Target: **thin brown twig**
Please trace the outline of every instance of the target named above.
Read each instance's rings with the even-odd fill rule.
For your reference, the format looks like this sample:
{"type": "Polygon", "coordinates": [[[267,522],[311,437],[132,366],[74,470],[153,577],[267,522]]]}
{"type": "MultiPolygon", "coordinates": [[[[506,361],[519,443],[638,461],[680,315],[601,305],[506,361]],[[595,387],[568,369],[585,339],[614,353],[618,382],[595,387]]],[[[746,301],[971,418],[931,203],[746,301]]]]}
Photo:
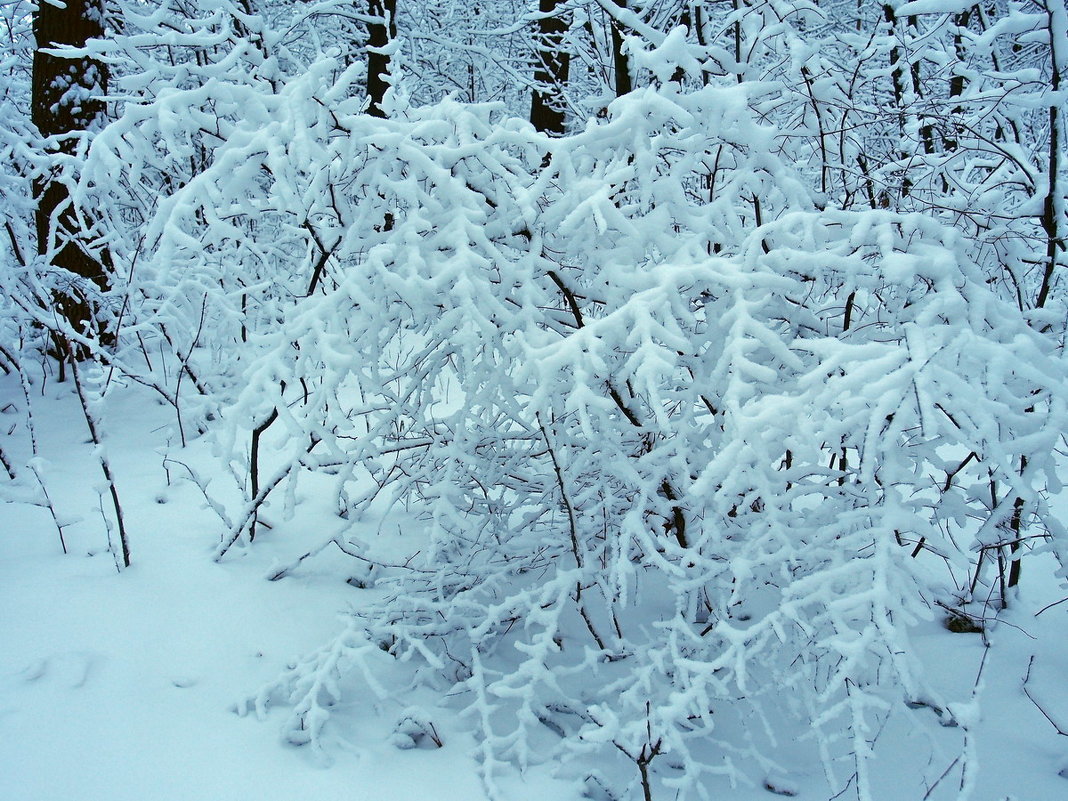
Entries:
{"type": "Polygon", "coordinates": [[[1034,618],[1038,616],[1049,609],[1059,605],[1068,601],[1068,597],[1066,597],[1054,602],[1047,605],[1041,609],[1034,613],[1034,618]]]}
{"type": "MultiPolygon", "coordinates": [[[[541,420],[540,415],[535,415],[546,444],[547,450],[552,462],[558,485],[568,518],[570,536],[573,554],[580,573],[584,570],[584,560],[580,547],[574,510],[567,492],[561,468],[545,427],[541,420]]],[[[576,583],[575,599],[580,615],[594,640],[603,653],[610,653],[604,640],[597,631],[588,613],[582,600],[581,576],[576,583]]]]}
{"type": "Polygon", "coordinates": [[[1068,737],[1068,731],[1065,731],[1053,718],[1038,702],[1032,695],[1028,688],[1028,683],[1030,679],[1032,667],[1036,656],[1033,653],[1030,658],[1022,688],[1024,693],[1028,698],[1053,727],[1057,734],[1068,737]]]}

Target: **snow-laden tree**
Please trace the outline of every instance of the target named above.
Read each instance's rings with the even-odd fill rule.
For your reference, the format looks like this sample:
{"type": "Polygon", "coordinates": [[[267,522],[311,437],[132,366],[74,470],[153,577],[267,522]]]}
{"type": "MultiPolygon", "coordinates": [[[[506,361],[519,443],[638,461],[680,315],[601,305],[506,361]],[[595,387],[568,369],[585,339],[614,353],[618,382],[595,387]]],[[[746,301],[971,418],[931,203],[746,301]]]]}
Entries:
{"type": "Polygon", "coordinates": [[[913,117],[909,118],[900,173],[908,177],[908,195],[901,204],[932,212],[956,225],[986,253],[992,276],[1006,283],[1024,309],[1044,309],[1064,261],[1065,196],[1063,155],[1064,127],[1059,94],[1068,60],[1068,18],[1063,3],[1040,1],[982,5],[929,3],[921,1],[903,5],[900,12],[914,15],[901,42],[913,65],[911,71],[913,117]],[[942,41],[943,47],[933,48],[930,40],[942,41]],[[927,39],[925,48],[916,43],[927,39]]]}
{"type": "Polygon", "coordinates": [[[127,292],[127,348],[149,330],[183,332],[212,401],[218,444],[248,478],[246,506],[225,510],[219,558],[251,541],[263,510],[292,514],[300,482],[329,475],[339,516],[336,530],[310,536],[307,556],[333,544],[376,567],[376,592],[336,641],[308,657],[256,700],[292,703],[291,741],[317,741],[347,671],[405,671],[462,707],[479,735],[484,776],[491,791],[502,765],[564,759],[578,775],[622,793],[629,782],[592,774],[589,760],[628,762],[633,787],[699,795],[712,773],[757,782],[774,769],[774,738],[791,726],[810,727],[834,784],[853,774],[865,799],[870,734],[889,716],[968,729],[969,713],[934,694],[909,643],[910,626],[975,597],[1000,596],[999,573],[975,569],[1010,545],[1064,542],[1045,502],[1057,482],[1053,451],[1065,426],[1065,373],[1060,341],[1001,295],[965,236],[929,215],[885,209],[830,209],[806,162],[791,158],[791,136],[753,113],[784,96],[781,85],[753,80],[700,87],[701,66],[680,28],[629,54],[644,83],[575,135],[550,139],[491,105],[412,105],[396,90],[385,120],[366,115],[351,89],[361,70],[326,57],[271,85],[219,81],[130,106],[95,142],[82,190],[103,205],[117,164],[157,158],[147,144],[163,134],[168,158],[189,156],[188,137],[210,125],[210,158],[135,224],[140,250],[127,292]],[[414,545],[377,533],[376,519],[403,503],[423,522],[414,545]]]}
{"type": "MultiPolygon", "coordinates": [[[[251,545],[264,515],[295,518],[301,485],[329,486],[337,527],[308,534],[274,578],[289,577],[328,546],[372,566],[373,589],[336,640],[304,659],[254,701],[291,704],[290,741],[318,743],[333,703],[354,683],[401,671],[463,710],[478,738],[485,782],[492,792],[502,769],[550,761],[608,793],[702,795],[714,774],[755,782],[775,774],[776,738],[807,730],[836,788],[852,780],[867,799],[870,740],[887,719],[947,730],[974,771],[968,728],[975,710],[937,696],[909,642],[912,627],[948,607],[961,616],[1012,600],[1013,562],[1046,546],[1065,564],[1065,539],[1046,502],[1059,487],[1054,451],[1065,431],[1064,297],[1060,283],[1059,119],[1046,89],[1016,102],[1044,68],[997,65],[1019,27],[1059,77],[1059,15],[1021,16],[1019,5],[985,33],[940,3],[930,28],[917,2],[845,30],[833,3],[556,4],[573,18],[561,38],[575,58],[561,102],[572,115],[568,136],[550,137],[527,123],[528,102],[468,104],[440,95],[448,51],[513,65],[490,47],[512,35],[471,27],[480,44],[436,50],[397,68],[380,116],[366,114],[366,63],[338,45],[369,21],[349,3],[276,4],[265,12],[228,0],[125,7],[122,31],[91,49],[111,70],[115,120],[95,137],[72,193],[89,241],[108,248],[116,279],[104,305],[117,343],[94,351],[102,364],[153,387],[174,407],[182,435],[207,430],[245,498],[235,506],[201,482],[222,523],[217,559],[251,545]],[[401,508],[414,530],[400,538],[380,523],[401,508]],[[632,89],[608,104],[623,61],[632,89]],[[590,58],[597,52],[614,57],[594,81],[590,58]],[[1003,200],[1013,225],[991,234],[1003,200]],[[914,60],[902,48],[915,40],[928,48],[914,60]],[[1048,195],[1054,230],[1041,223],[1048,195]],[[942,48],[973,36],[977,47],[942,48]]],[[[47,328],[32,264],[17,289],[28,321],[47,328]]],[[[434,3],[399,13],[436,13],[434,3]]]]}
{"type": "MultiPolygon", "coordinates": [[[[21,3],[0,4],[0,32],[4,38],[0,52],[0,75],[4,79],[0,91],[0,194],[6,199],[0,210],[4,231],[4,242],[0,252],[5,264],[24,262],[34,249],[32,194],[30,180],[35,160],[31,145],[35,138],[30,126],[30,105],[29,78],[32,67],[31,35],[29,8],[21,3]]],[[[11,342],[5,336],[3,342],[11,342]]]]}

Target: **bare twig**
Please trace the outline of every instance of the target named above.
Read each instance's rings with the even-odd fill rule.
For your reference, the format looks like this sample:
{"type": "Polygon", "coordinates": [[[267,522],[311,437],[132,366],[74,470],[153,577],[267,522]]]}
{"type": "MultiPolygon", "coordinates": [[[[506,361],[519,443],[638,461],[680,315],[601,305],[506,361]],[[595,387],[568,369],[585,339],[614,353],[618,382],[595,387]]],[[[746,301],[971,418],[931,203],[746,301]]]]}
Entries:
{"type": "Polygon", "coordinates": [[[188,366],[188,362],[199,342],[205,322],[208,297],[206,293],[203,298],[198,325],[194,338],[184,357],[175,350],[181,361],[181,369],[177,376],[174,395],[174,405],[181,443],[183,447],[187,444],[181,412],[180,403],[180,398],[182,379],[184,375],[189,375],[203,394],[195,375],[188,366]]]}
{"type": "Polygon", "coordinates": [[[935,790],[939,784],[943,781],[953,768],[960,760],[960,756],[958,756],[953,759],[949,765],[936,781],[932,784],[923,797],[923,801],[927,801],[927,800],[935,790]]]}
{"type": "Polygon", "coordinates": [[[27,263],[21,251],[17,238],[10,221],[6,221],[5,225],[16,260],[19,265],[25,267],[27,263]]]}
{"type": "Polygon", "coordinates": [[[2,466],[7,474],[10,480],[13,481],[16,479],[16,474],[11,463],[1,447],[0,448],[0,466],[2,466]]]}
{"type": "Polygon", "coordinates": [[[232,524],[225,510],[220,503],[213,498],[207,491],[207,485],[209,481],[202,479],[198,473],[191,467],[185,463],[167,456],[164,460],[164,465],[172,463],[180,466],[185,469],[189,476],[190,481],[197,486],[208,505],[212,510],[221,520],[227,528],[231,528],[232,524]]]}
{"type": "MultiPolygon", "coordinates": [[[[665,478],[662,482],[660,489],[666,498],[672,502],[671,519],[665,527],[673,531],[680,547],[688,549],[688,541],[686,531],[686,518],[682,507],[677,503],[679,495],[669,479],[665,478]]],[[[555,271],[550,270],[546,273],[563,295],[578,328],[584,327],[584,319],[575,295],[555,271]]],[[[644,427],[637,415],[631,410],[614,384],[609,380],[607,384],[609,395],[619,410],[633,427],[640,429],[644,427]]]]}
{"type": "Polygon", "coordinates": [[[1047,605],[1041,609],[1034,613],[1034,617],[1038,616],[1049,609],[1059,605],[1068,601],[1068,597],[1066,597],[1054,602],[1047,605]]]}
{"type": "Polygon", "coordinates": [[[0,363],[0,369],[2,369],[5,374],[8,374],[19,369],[19,362],[11,352],[0,343],[0,355],[3,359],[0,363]]]}
{"type": "Polygon", "coordinates": [[[1068,732],[1063,729],[1033,696],[1028,688],[1028,683],[1030,679],[1032,667],[1035,659],[1035,655],[1031,655],[1023,684],[1023,692],[1039,711],[1053,727],[1057,734],[1063,736],[1068,736],[1068,732]]]}
{"type": "MultiPolygon", "coordinates": [[[[574,510],[566,489],[562,471],[547,432],[541,420],[540,415],[536,415],[554,470],[558,485],[568,518],[569,528],[572,550],[577,566],[580,572],[584,571],[585,561],[580,547],[574,510]]],[[[586,609],[582,599],[581,577],[576,583],[575,598],[579,613],[591,635],[598,646],[604,653],[610,653],[604,640],[597,631],[586,609]]]]}
{"type": "Polygon", "coordinates": [[[293,470],[300,466],[305,456],[309,454],[322,441],[314,436],[302,454],[292,459],[270,479],[249,502],[239,522],[233,526],[218,547],[214,555],[214,561],[220,561],[233,546],[242,538],[256,518],[259,509],[273,490],[290,475],[293,470]]]}
{"type": "Polygon", "coordinates": [[[308,289],[306,294],[310,296],[314,293],[321,278],[323,270],[330,257],[333,253],[333,249],[326,248],[315,230],[311,225],[310,221],[305,220],[302,225],[310,234],[313,240],[315,245],[319,250],[320,255],[314,267],[308,289]]]}
{"type": "Polygon", "coordinates": [[[39,467],[39,447],[33,415],[32,402],[29,387],[29,383],[24,371],[20,369],[19,374],[24,400],[26,404],[26,422],[30,440],[32,458],[28,465],[35,478],[40,489],[44,500],[43,506],[47,508],[52,519],[57,532],[63,553],[67,555],[68,551],[65,539],[64,526],[60,522],[53,502],[48,491],[39,467]]]}

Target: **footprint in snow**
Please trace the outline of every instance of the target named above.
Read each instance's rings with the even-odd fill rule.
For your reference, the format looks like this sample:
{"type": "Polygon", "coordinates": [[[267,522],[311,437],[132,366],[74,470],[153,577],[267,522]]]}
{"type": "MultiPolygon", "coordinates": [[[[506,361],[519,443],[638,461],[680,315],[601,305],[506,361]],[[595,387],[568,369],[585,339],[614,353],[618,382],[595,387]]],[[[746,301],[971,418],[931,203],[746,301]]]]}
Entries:
{"type": "Polygon", "coordinates": [[[84,652],[70,652],[36,660],[20,672],[21,679],[27,683],[34,683],[44,680],[54,682],[71,689],[77,689],[85,686],[96,657],[84,652]]]}

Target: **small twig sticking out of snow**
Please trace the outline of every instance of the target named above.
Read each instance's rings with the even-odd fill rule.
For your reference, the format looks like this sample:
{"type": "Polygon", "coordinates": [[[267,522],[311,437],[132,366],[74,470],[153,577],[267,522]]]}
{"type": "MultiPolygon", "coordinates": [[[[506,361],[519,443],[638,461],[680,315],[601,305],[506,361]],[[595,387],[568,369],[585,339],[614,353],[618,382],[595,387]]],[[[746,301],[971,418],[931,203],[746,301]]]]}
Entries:
{"type": "Polygon", "coordinates": [[[842,790],[830,798],[828,801],[835,801],[846,793],[850,787],[857,778],[858,775],[855,771],[848,779],[842,790]]]}
{"type": "MultiPolygon", "coordinates": [[[[252,497],[255,498],[259,493],[260,486],[259,481],[259,452],[261,435],[278,419],[278,409],[273,409],[270,415],[253,429],[251,436],[249,463],[249,473],[252,497]]],[[[258,521],[258,511],[253,513],[252,521],[250,526],[249,537],[250,542],[255,539],[258,521]]]]}
{"type": "Polygon", "coordinates": [[[292,471],[301,467],[305,456],[311,453],[321,440],[313,435],[309,445],[304,448],[303,452],[296,455],[280,469],[273,476],[248,503],[238,524],[234,525],[216,549],[214,557],[215,562],[220,561],[233,546],[244,536],[256,519],[259,510],[271,492],[289,476],[292,471]]]}
{"type": "Polygon", "coordinates": [[[189,479],[200,491],[209,507],[220,519],[227,528],[231,528],[232,524],[222,505],[207,492],[208,481],[204,479],[194,470],[188,464],[167,456],[164,460],[164,465],[173,463],[178,465],[185,469],[189,475],[189,479]]]}
{"type": "Polygon", "coordinates": [[[1054,602],[1047,605],[1041,609],[1034,613],[1034,617],[1038,617],[1041,614],[1049,609],[1059,605],[1068,601],[1068,597],[1066,597],[1054,602]]]}
{"type": "Polygon", "coordinates": [[[796,790],[791,787],[785,786],[776,780],[766,779],[763,785],[765,790],[772,794],[787,797],[793,797],[798,794],[796,790]]]}
{"type": "Polygon", "coordinates": [[[0,370],[2,370],[4,374],[9,374],[14,371],[19,369],[19,363],[14,357],[9,350],[2,345],[0,345],[0,354],[3,358],[0,361],[0,370]]]}
{"type": "Polygon", "coordinates": [[[1036,656],[1032,654],[1030,658],[1023,684],[1023,692],[1039,711],[1049,722],[1053,727],[1058,735],[1064,736],[1068,736],[1068,731],[1063,729],[1033,696],[1028,688],[1028,683],[1030,679],[1031,671],[1036,656]]]}
{"type": "Polygon", "coordinates": [[[112,533],[112,527],[104,508],[104,504],[103,493],[98,491],[98,507],[105,530],[108,550],[113,556],[117,573],[121,573],[122,567],[119,561],[119,557],[114,545],[112,533]]]}
{"type": "Polygon", "coordinates": [[[342,539],[348,528],[347,526],[313,547],[296,559],[285,565],[273,569],[267,577],[269,581],[277,581],[288,576],[306,559],[316,556],[331,545],[335,545],[344,553],[353,557],[363,559],[362,555],[350,551],[343,543],[342,539]]]}
{"type": "Polygon", "coordinates": [[[923,801],[926,801],[931,795],[942,781],[943,781],[953,768],[960,760],[960,756],[954,758],[950,764],[934,783],[929,788],[923,797],[923,801]]]}
{"type": "Polygon", "coordinates": [[[11,481],[15,481],[16,475],[12,465],[2,448],[0,448],[0,464],[4,469],[11,481]]]}

